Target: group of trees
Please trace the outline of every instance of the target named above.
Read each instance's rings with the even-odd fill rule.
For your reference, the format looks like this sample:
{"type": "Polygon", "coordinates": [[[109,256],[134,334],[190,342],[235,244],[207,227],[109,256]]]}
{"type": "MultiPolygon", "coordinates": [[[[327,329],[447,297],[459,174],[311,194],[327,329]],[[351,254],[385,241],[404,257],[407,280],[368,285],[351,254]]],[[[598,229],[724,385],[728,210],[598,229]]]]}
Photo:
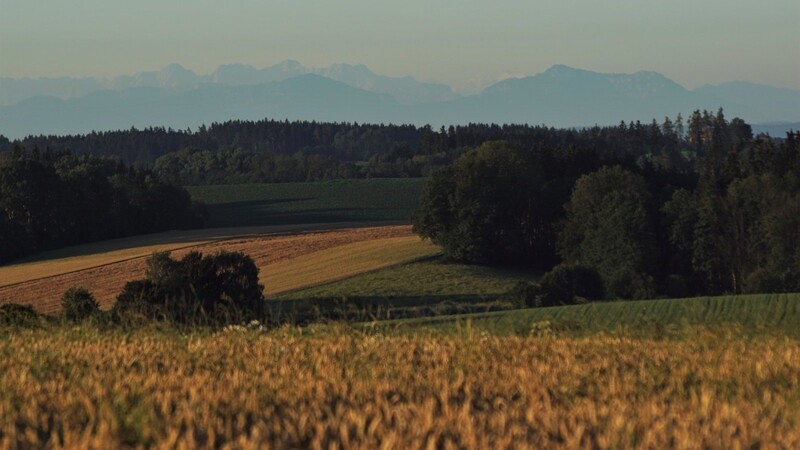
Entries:
{"type": "Polygon", "coordinates": [[[173,229],[201,227],[206,217],[202,205],[193,204],[188,193],[181,187],[160,181],[150,170],[130,167],[113,158],[101,158],[88,155],[75,155],[68,152],[30,151],[18,147],[0,155],[0,263],[37,251],[85,242],[173,229]]]}
{"type": "Polygon", "coordinates": [[[156,253],[147,259],[147,271],[144,279],[128,282],[117,298],[111,313],[118,319],[166,320],[180,323],[205,324],[239,323],[252,320],[263,320],[266,306],[258,276],[259,270],[251,258],[239,252],[221,252],[206,256],[194,250],[178,260],[171,258],[168,252],[156,253]]]}
{"type": "Polygon", "coordinates": [[[179,260],[171,258],[168,252],[155,253],[146,260],[147,268],[144,279],[127,282],[110,311],[104,312],[93,295],[86,289],[73,287],[64,292],[61,300],[62,308],[60,316],[42,316],[30,306],[11,303],[0,305],[0,327],[4,326],[29,328],[60,320],[75,323],[91,320],[98,324],[112,324],[134,325],[144,322],[157,321],[193,325],[219,325],[244,323],[264,320],[266,316],[266,305],[258,275],[259,270],[251,258],[240,252],[223,252],[207,255],[192,251],[179,260]]]}
{"type": "Polygon", "coordinates": [[[506,141],[486,143],[434,174],[424,189],[414,226],[418,233],[443,246],[449,258],[481,264],[525,263],[543,271],[558,270],[552,280],[590,279],[585,269],[594,270],[603,282],[603,295],[610,298],[647,298],[659,295],[679,296],[698,294],[800,291],[800,249],[795,243],[800,236],[800,150],[797,133],[778,141],[765,137],[754,138],[748,125],[739,119],[726,120],[720,109],[717,114],[694,112],[683,132],[679,130],[667,119],[660,135],[670,137],[659,151],[646,153],[622,151],[600,152],[593,148],[548,149],[541,146],[527,147],[506,141]]]}
{"type": "MultiPolygon", "coordinates": [[[[166,181],[183,185],[252,182],[312,181],[335,178],[402,177],[428,176],[435,170],[451,163],[465,152],[486,142],[502,140],[524,148],[534,145],[550,149],[580,148],[593,150],[601,154],[631,155],[635,158],[647,158],[686,170],[690,168],[680,153],[686,134],[693,143],[697,138],[686,130],[701,128],[678,116],[660,123],[624,122],[614,126],[579,129],[557,129],[543,126],[480,124],[444,127],[436,130],[429,126],[273,121],[231,121],[203,126],[194,131],[157,128],[135,129],[68,136],[32,136],[12,142],[0,136],[0,153],[17,146],[121,158],[127,164],[150,168],[166,181]]],[[[732,121],[729,126],[746,128],[746,123],[732,121]]]]}

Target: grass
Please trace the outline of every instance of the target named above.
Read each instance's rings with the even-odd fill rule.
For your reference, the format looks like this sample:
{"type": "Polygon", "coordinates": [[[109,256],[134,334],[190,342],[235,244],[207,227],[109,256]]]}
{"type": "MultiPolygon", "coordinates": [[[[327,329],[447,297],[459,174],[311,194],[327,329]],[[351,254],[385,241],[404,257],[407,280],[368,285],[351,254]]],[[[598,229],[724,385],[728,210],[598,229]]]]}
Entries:
{"type": "Polygon", "coordinates": [[[538,275],[529,271],[446,263],[438,255],[426,259],[368,272],[340,280],[278,295],[269,303],[272,318],[301,322],[334,319],[334,320],[365,321],[390,319],[506,309],[513,307],[503,296],[520,280],[534,280],[538,275]]]}
{"type": "Polygon", "coordinates": [[[420,178],[339,180],[320,182],[199,186],[186,186],[194,199],[207,203],[211,217],[209,226],[213,227],[330,222],[390,221],[409,222],[413,211],[417,209],[420,192],[425,180],[420,178]]]}
{"type": "Polygon", "coordinates": [[[602,335],[585,338],[522,335],[500,336],[475,331],[457,335],[418,333],[413,335],[364,333],[341,327],[282,328],[266,332],[233,328],[218,332],[160,329],[130,330],[65,326],[34,330],[0,331],[0,448],[471,448],[798,448],[800,444],[800,342],[780,336],[745,338],[728,331],[713,332],[699,328],[691,339],[665,340],[602,335]]]}
{"type": "Polygon", "coordinates": [[[367,297],[412,297],[416,296],[431,297],[449,296],[458,297],[471,296],[492,300],[510,290],[519,280],[534,281],[539,274],[524,270],[504,269],[444,262],[441,258],[436,258],[395,267],[357,276],[336,282],[293,292],[278,297],[282,299],[291,299],[321,297],[342,297],[346,296],[367,297]]]}
{"type": "Polygon", "coordinates": [[[421,240],[417,235],[408,236],[369,240],[343,245],[315,252],[265,266],[261,274],[267,296],[329,282],[380,269],[440,254],[440,249],[429,242],[421,240]]]}
{"type": "Polygon", "coordinates": [[[765,294],[677,299],[607,302],[601,302],[582,305],[531,309],[409,320],[395,323],[390,326],[421,327],[431,327],[449,329],[461,327],[468,321],[476,328],[497,333],[516,333],[545,325],[550,328],[578,335],[625,330],[633,330],[640,333],[657,336],[680,333],[683,327],[702,326],[708,327],[735,325],[744,333],[755,334],[771,331],[800,336],[800,293],[790,294],[765,294]]]}

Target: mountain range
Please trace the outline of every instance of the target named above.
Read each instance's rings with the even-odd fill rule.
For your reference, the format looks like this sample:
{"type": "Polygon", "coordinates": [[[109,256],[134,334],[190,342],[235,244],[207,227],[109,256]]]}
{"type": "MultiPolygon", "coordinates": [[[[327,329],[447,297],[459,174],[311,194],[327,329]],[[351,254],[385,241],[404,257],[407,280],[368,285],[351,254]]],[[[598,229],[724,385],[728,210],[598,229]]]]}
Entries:
{"type": "Polygon", "coordinates": [[[324,69],[309,69],[295,61],[288,61],[260,69],[240,64],[222,65],[209,75],[199,75],[177,64],[170,65],[161,70],[105,80],[90,78],[0,79],[0,134],[13,139],[32,134],[71,134],[136,127],[159,126],[184,129],[234,119],[249,120],[272,119],[429,124],[434,126],[480,122],[543,124],[556,127],[577,127],[614,124],[634,120],[649,121],[701,109],[715,110],[722,107],[728,117],[738,116],[753,124],[755,129],[779,136],[789,129],[800,130],[800,90],[774,87],[744,82],[732,82],[689,90],[659,73],[644,71],[626,74],[599,73],[558,64],[534,76],[507,79],[491,85],[478,94],[459,97],[446,85],[420,82],[411,77],[390,77],[376,74],[364,65],[337,64],[324,69]]]}

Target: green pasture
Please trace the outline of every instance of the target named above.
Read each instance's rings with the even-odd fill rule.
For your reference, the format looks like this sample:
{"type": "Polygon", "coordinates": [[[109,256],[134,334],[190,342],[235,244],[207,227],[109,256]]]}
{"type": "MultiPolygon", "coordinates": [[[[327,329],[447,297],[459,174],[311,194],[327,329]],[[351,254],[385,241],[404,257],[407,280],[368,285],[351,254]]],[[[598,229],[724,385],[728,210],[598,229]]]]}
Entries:
{"type": "Polygon", "coordinates": [[[426,260],[356,276],[343,280],[282,295],[273,300],[273,306],[285,311],[287,307],[299,313],[313,311],[324,317],[334,310],[334,317],[367,321],[371,328],[408,330],[431,329],[448,332],[468,327],[497,334],[524,334],[542,329],[574,335],[588,335],[600,332],[623,332],[653,336],[682,335],[699,327],[737,327],[747,334],[771,332],[800,337],[800,294],[768,294],[627,301],[597,302],[584,305],[517,310],[506,294],[520,281],[533,281],[540,275],[524,269],[502,269],[450,263],[437,256],[426,260]],[[383,321],[369,323],[372,316],[383,321]]]}
{"type": "Polygon", "coordinates": [[[433,257],[425,260],[354,276],[346,279],[280,295],[269,301],[271,314],[277,320],[315,321],[319,319],[358,321],[383,320],[407,317],[435,316],[458,313],[505,310],[514,307],[503,296],[521,280],[532,281],[539,276],[532,271],[459,264],[445,262],[441,257],[433,257]]]}
{"type": "Polygon", "coordinates": [[[419,178],[404,178],[398,179],[376,178],[370,179],[336,180],[320,182],[196,186],[186,186],[193,199],[200,200],[207,204],[210,215],[209,227],[219,227],[336,222],[392,221],[409,222],[413,211],[417,209],[421,189],[425,179],[419,178]]]}
{"type": "Polygon", "coordinates": [[[510,290],[521,280],[533,281],[540,275],[535,272],[523,269],[496,268],[445,262],[442,257],[435,257],[425,260],[360,275],[339,281],[285,294],[277,298],[282,300],[327,297],[401,297],[454,298],[471,297],[488,301],[495,300],[510,290]]]}
{"type": "Polygon", "coordinates": [[[698,327],[733,327],[745,334],[775,333],[800,337],[800,293],[784,294],[766,294],[629,301],[599,302],[581,305],[532,309],[522,309],[483,313],[445,316],[394,321],[390,326],[410,329],[427,328],[446,330],[462,329],[466,326],[499,334],[534,332],[542,329],[579,335],[601,332],[615,332],[620,331],[659,336],[681,335],[698,327]]]}

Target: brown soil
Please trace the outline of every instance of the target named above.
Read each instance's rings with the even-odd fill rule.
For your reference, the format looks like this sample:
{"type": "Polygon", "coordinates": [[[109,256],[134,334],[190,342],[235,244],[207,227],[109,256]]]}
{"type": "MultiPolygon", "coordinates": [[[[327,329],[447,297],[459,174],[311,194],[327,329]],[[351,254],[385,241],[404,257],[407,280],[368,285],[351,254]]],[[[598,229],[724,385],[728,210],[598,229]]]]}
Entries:
{"type": "MultiPolygon", "coordinates": [[[[6,287],[0,288],[0,304],[12,302],[31,305],[42,313],[55,313],[61,309],[60,300],[62,293],[71,287],[83,287],[91,291],[104,309],[110,308],[116,296],[128,281],[143,278],[145,271],[145,257],[141,257],[65,274],[42,278],[6,287]]],[[[173,252],[173,257],[180,257],[193,250],[205,253],[214,253],[222,250],[243,252],[249,255],[260,269],[269,264],[326,249],[362,241],[411,235],[411,227],[405,225],[368,228],[360,228],[323,232],[313,232],[300,234],[234,239],[199,245],[173,252]]]]}

